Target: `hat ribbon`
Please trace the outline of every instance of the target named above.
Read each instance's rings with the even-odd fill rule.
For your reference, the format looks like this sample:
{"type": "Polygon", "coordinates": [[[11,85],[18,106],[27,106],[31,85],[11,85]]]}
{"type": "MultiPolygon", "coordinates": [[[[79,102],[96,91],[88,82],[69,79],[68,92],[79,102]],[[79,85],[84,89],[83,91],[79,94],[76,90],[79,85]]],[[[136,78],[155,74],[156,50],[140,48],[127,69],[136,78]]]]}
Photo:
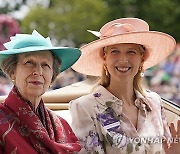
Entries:
{"type": "Polygon", "coordinates": [[[87,31],[100,38],[100,39],[116,35],[128,33],[132,32],[136,32],[137,31],[135,27],[133,25],[125,23],[126,24],[115,23],[111,25],[105,29],[100,30],[100,32],[89,30],[87,30],[87,31]]]}
{"type": "Polygon", "coordinates": [[[5,48],[9,50],[14,49],[18,49],[27,47],[40,46],[48,47],[52,47],[52,45],[51,41],[49,37],[45,38],[35,30],[31,33],[33,34],[16,34],[15,36],[11,37],[10,36],[10,41],[4,44],[5,48]]]}

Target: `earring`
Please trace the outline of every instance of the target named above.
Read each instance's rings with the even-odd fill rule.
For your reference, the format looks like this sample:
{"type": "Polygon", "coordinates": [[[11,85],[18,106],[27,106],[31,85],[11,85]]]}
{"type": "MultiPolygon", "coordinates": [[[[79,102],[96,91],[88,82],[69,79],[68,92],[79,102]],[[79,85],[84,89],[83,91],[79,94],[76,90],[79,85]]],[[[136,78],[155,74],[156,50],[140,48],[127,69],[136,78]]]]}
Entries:
{"type": "Polygon", "coordinates": [[[108,76],[108,73],[107,66],[104,64],[105,75],[108,76]]]}
{"type": "Polygon", "coordinates": [[[141,77],[144,77],[144,73],[142,71],[140,74],[141,77]]]}
{"type": "Polygon", "coordinates": [[[140,76],[143,77],[144,77],[144,71],[142,67],[139,68],[140,76]]]}
{"type": "Polygon", "coordinates": [[[12,79],[12,82],[15,86],[15,79],[12,79]]]}

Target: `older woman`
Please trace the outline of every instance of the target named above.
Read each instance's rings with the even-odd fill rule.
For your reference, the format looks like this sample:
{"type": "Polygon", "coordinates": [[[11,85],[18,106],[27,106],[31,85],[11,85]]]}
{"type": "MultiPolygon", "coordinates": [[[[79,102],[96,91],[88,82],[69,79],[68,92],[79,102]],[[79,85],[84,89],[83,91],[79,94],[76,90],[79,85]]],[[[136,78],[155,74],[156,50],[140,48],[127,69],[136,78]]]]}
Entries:
{"type": "Polygon", "coordinates": [[[55,114],[43,105],[42,96],[49,87],[59,73],[70,67],[80,56],[80,50],[73,48],[57,47],[53,47],[49,38],[45,38],[36,31],[33,31],[32,35],[22,34],[18,34],[10,39],[12,40],[4,45],[8,49],[0,52],[0,58],[1,68],[4,73],[9,76],[12,81],[14,86],[8,96],[3,103],[0,103],[0,153],[4,153],[8,154],[13,153],[20,153],[18,154],[31,153],[33,154],[38,153],[48,154],[57,153],[71,153],[78,152],[81,148],[77,138],[68,124],[65,120],[55,114]]]}
{"type": "MultiPolygon", "coordinates": [[[[81,48],[82,55],[73,67],[74,70],[83,74],[94,76],[101,76],[101,83],[94,90],[91,94],[79,98],[71,102],[70,107],[72,118],[72,127],[76,134],[80,139],[83,144],[82,154],[88,153],[109,154],[125,154],[129,153],[138,154],[159,154],[164,152],[165,147],[166,153],[178,153],[180,147],[179,143],[166,144],[171,136],[165,115],[160,96],[154,92],[145,90],[141,84],[141,79],[143,76],[143,70],[155,65],[167,57],[174,49],[176,42],[172,37],[164,33],[152,31],[149,31],[149,26],[145,21],[135,18],[122,18],[107,23],[99,30],[101,32],[89,31],[101,38],[86,45],[81,48]],[[166,145],[164,148],[162,144],[163,140],[166,145]]],[[[174,137],[180,137],[180,122],[178,122],[178,130],[176,131],[173,124],[171,125],[172,135],[174,137]]]]}

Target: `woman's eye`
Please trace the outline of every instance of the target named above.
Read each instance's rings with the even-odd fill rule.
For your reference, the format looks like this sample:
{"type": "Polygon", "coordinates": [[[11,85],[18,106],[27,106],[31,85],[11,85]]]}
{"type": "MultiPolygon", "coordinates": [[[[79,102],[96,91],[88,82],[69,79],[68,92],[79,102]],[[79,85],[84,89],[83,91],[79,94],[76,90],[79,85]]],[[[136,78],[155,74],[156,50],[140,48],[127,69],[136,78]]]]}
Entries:
{"type": "Polygon", "coordinates": [[[128,53],[132,54],[136,54],[136,51],[134,50],[129,50],[128,53]]]}
{"type": "Polygon", "coordinates": [[[33,65],[33,62],[31,61],[26,61],[25,64],[28,65],[33,65]]]}
{"type": "Polygon", "coordinates": [[[48,64],[43,64],[42,66],[46,68],[50,68],[51,69],[50,65],[48,64]]]}
{"type": "Polygon", "coordinates": [[[113,49],[115,50],[111,50],[111,53],[115,54],[120,52],[118,51],[120,50],[113,49]]]}

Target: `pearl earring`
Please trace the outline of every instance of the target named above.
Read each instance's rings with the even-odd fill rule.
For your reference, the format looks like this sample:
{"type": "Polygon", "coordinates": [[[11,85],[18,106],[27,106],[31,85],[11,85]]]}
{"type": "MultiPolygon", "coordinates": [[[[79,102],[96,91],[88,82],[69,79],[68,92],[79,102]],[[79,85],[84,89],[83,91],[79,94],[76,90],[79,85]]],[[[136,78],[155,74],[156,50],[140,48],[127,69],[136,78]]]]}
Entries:
{"type": "Polygon", "coordinates": [[[141,77],[144,77],[144,73],[142,71],[140,74],[141,77]]]}
{"type": "Polygon", "coordinates": [[[12,79],[12,82],[15,86],[15,79],[12,79]]]}

